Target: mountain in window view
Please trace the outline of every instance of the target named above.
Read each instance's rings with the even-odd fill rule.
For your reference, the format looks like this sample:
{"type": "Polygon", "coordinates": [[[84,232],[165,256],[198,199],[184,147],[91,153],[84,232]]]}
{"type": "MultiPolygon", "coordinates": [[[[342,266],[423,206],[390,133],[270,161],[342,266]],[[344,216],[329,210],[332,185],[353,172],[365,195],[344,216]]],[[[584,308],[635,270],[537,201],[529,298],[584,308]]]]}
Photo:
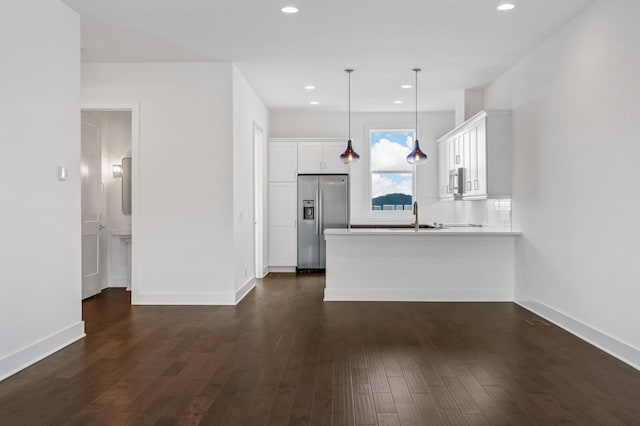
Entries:
{"type": "Polygon", "coordinates": [[[410,195],[398,193],[394,193],[392,194],[387,194],[382,196],[376,197],[372,199],[372,206],[395,205],[408,205],[412,204],[412,196],[410,195]]]}

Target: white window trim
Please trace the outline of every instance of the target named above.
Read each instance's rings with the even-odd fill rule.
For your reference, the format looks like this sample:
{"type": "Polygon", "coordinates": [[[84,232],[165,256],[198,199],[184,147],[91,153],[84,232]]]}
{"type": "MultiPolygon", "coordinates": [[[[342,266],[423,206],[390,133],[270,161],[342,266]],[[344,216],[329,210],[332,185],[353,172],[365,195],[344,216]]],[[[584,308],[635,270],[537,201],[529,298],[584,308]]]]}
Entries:
{"type": "MultiPolygon", "coordinates": [[[[372,194],[371,176],[372,172],[371,167],[371,133],[374,131],[378,132],[391,131],[413,131],[415,136],[416,129],[410,125],[402,125],[402,123],[393,125],[386,124],[382,125],[367,125],[365,128],[365,137],[367,149],[365,163],[365,191],[366,197],[364,209],[364,216],[368,221],[377,222],[401,222],[403,223],[411,219],[413,215],[411,210],[372,210],[371,206],[372,194]]],[[[412,173],[413,191],[412,200],[415,200],[417,195],[416,176],[416,168],[414,164],[411,171],[397,171],[397,173],[412,173]]],[[[390,169],[388,172],[394,173],[390,169]]]]}

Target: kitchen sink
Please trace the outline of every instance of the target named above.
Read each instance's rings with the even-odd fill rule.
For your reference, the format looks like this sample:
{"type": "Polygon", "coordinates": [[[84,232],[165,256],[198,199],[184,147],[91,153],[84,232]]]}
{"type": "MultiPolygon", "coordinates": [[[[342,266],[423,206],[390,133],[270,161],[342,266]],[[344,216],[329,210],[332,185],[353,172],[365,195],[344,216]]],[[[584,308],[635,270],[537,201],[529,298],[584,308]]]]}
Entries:
{"type": "MultiPolygon", "coordinates": [[[[360,228],[365,229],[377,229],[400,230],[407,230],[414,229],[414,226],[410,224],[393,224],[385,225],[387,224],[370,225],[366,225],[351,225],[351,228],[356,229],[360,228]]],[[[441,224],[437,224],[420,224],[418,229],[447,229],[441,224]]]]}

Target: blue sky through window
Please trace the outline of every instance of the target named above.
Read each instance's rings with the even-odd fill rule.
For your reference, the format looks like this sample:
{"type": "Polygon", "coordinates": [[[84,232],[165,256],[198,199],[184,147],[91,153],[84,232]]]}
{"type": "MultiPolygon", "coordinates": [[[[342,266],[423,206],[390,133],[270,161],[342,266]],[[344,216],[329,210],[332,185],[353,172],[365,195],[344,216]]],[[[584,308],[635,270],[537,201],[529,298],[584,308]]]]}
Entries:
{"type": "MultiPolygon", "coordinates": [[[[370,135],[370,149],[371,191],[372,201],[376,198],[391,194],[403,194],[410,197],[413,195],[413,167],[405,160],[412,148],[414,136],[414,130],[371,130],[370,135]]],[[[411,198],[405,199],[406,202],[411,203],[411,198]]],[[[392,197],[397,201],[399,197],[392,197]]]]}
{"type": "Polygon", "coordinates": [[[372,197],[374,198],[388,194],[397,193],[409,195],[412,195],[413,178],[411,173],[372,173],[372,197]]]}

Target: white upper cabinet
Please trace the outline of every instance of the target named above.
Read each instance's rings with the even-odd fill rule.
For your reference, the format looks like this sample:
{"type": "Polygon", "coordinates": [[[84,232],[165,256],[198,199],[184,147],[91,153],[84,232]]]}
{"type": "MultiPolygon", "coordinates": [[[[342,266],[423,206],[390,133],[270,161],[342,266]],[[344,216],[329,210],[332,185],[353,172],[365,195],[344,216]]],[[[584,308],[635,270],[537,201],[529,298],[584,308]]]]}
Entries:
{"type": "Polygon", "coordinates": [[[455,198],[469,200],[493,198],[511,198],[512,150],[512,134],[511,115],[510,111],[482,111],[464,123],[438,140],[439,158],[439,196],[442,200],[455,198]]]}
{"type": "Polygon", "coordinates": [[[451,139],[438,143],[438,180],[439,188],[438,195],[440,199],[453,199],[454,195],[450,188],[449,176],[450,164],[450,147],[452,147],[451,139]]]}
{"type": "Polygon", "coordinates": [[[299,143],[297,160],[299,168],[299,173],[319,173],[322,171],[323,159],[323,147],[321,142],[302,142],[299,143]]]}
{"type": "Polygon", "coordinates": [[[310,173],[327,174],[332,173],[341,174],[349,172],[349,167],[342,162],[339,157],[346,147],[346,142],[298,142],[298,173],[310,173]]]}
{"type": "Polygon", "coordinates": [[[345,151],[347,143],[344,141],[340,142],[325,142],[323,146],[323,155],[325,168],[324,173],[332,173],[343,174],[349,172],[349,166],[340,159],[340,155],[345,151]]]}
{"type": "Polygon", "coordinates": [[[297,149],[298,145],[296,142],[268,142],[268,156],[269,182],[296,182],[298,173],[297,168],[298,153],[297,149]]]}

